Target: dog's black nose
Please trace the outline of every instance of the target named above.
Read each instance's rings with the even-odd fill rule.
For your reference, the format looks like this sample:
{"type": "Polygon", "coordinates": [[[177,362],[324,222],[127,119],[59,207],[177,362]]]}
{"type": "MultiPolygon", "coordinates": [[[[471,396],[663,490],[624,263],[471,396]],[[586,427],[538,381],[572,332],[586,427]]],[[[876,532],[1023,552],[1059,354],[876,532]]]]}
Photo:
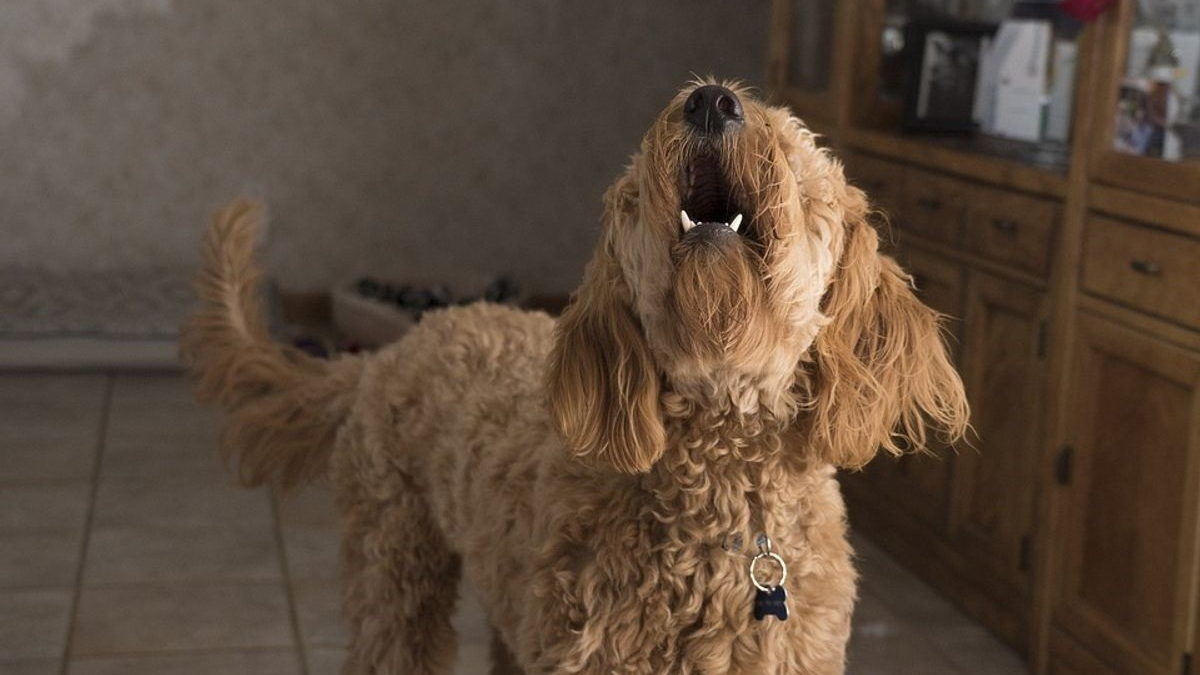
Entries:
{"type": "Polygon", "coordinates": [[[698,88],[688,97],[683,108],[685,120],[693,126],[703,131],[719,133],[731,125],[743,122],[743,111],[741,103],[735,94],[727,88],[716,85],[706,85],[698,88]]]}

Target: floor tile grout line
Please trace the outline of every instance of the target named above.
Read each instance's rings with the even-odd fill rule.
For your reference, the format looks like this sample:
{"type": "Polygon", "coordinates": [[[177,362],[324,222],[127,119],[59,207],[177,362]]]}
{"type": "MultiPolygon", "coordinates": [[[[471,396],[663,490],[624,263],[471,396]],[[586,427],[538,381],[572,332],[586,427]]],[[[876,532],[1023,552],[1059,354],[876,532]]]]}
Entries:
{"type": "Polygon", "coordinates": [[[75,487],[81,484],[86,484],[90,477],[63,477],[61,478],[40,478],[11,480],[7,479],[0,480],[0,488],[8,489],[27,488],[34,488],[75,487]]]}
{"type": "MultiPolygon", "coordinates": [[[[74,660],[77,661],[96,660],[131,659],[187,657],[202,655],[220,655],[286,653],[295,656],[295,649],[283,646],[248,646],[204,647],[191,647],[185,648],[173,647],[153,649],[122,649],[88,654],[74,660]]],[[[0,664],[30,660],[24,659],[13,661],[0,659],[0,664]]]]}
{"type": "Polygon", "coordinates": [[[288,562],[286,545],[283,530],[278,498],[275,489],[271,488],[267,491],[270,502],[272,519],[272,529],[278,551],[280,567],[287,603],[291,631],[296,644],[296,652],[300,658],[300,675],[308,675],[308,649],[300,625],[288,562]]]}
{"type": "Polygon", "coordinates": [[[78,534],[83,531],[79,528],[47,527],[34,527],[30,528],[0,528],[0,537],[42,536],[78,534]]]}
{"type": "MultiPolygon", "coordinates": [[[[256,580],[224,579],[187,579],[139,580],[115,582],[92,583],[87,586],[88,591],[170,591],[174,590],[187,591],[198,591],[222,588],[277,588],[280,582],[286,582],[286,579],[271,578],[256,580]]],[[[42,587],[18,587],[6,588],[1,590],[49,590],[57,587],[46,586],[42,587]]]]}
{"type": "Polygon", "coordinates": [[[117,375],[115,372],[109,372],[106,379],[100,420],[91,476],[91,486],[80,545],[79,561],[74,582],[74,587],[69,611],[67,632],[63,647],[59,669],[59,675],[68,675],[70,656],[75,635],[78,613],[82,592],[90,538],[99,488],[100,479],[117,375]]]}

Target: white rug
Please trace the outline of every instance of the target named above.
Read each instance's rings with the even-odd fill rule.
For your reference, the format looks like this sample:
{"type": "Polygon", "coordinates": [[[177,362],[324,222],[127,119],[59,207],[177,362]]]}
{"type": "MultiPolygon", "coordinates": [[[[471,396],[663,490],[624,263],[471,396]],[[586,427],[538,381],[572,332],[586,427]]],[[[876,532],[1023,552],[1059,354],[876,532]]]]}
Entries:
{"type": "Polygon", "coordinates": [[[151,268],[90,272],[58,273],[29,268],[24,269],[0,269],[0,367],[29,369],[58,368],[179,368],[176,342],[180,323],[194,305],[191,269],[151,268]]]}

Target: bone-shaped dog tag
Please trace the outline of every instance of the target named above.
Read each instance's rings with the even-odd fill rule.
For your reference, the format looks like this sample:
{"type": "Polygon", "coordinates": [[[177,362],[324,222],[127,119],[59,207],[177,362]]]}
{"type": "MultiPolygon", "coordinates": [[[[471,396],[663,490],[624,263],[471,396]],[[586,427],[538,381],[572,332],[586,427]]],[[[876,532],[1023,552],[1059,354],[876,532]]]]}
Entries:
{"type": "Polygon", "coordinates": [[[788,616],[787,597],[786,590],[782,585],[770,590],[756,590],[753,614],[755,619],[760,621],[771,614],[781,621],[787,620],[788,616]]]}
{"type": "Polygon", "coordinates": [[[784,585],[787,574],[787,569],[782,557],[772,551],[770,539],[763,535],[758,536],[759,553],[752,558],[749,570],[750,579],[756,590],[753,613],[755,619],[761,621],[767,616],[774,616],[782,622],[788,618],[787,595],[784,585]],[[779,581],[774,585],[767,585],[759,580],[757,570],[757,563],[764,559],[769,559],[777,565],[779,572],[779,581]]]}

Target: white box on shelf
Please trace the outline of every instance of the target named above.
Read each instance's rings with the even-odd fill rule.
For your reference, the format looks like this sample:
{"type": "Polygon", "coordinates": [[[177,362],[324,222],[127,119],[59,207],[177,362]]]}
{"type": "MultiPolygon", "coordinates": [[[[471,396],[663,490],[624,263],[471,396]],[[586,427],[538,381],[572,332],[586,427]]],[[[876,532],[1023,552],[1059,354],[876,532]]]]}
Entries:
{"type": "Polygon", "coordinates": [[[995,73],[995,92],[989,132],[999,136],[1029,141],[1039,141],[1041,137],[1043,110],[1046,99],[1047,70],[1052,29],[1048,22],[1037,20],[1009,20],[1002,23],[994,40],[991,57],[995,73]]]}
{"type": "Polygon", "coordinates": [[[1051,71],[1052,80],[1046,117],[1045,139],[1063,142],[1069,142],[1078,46],[1074,41],[1057,40],[1054,47],[1051,71]]]}

